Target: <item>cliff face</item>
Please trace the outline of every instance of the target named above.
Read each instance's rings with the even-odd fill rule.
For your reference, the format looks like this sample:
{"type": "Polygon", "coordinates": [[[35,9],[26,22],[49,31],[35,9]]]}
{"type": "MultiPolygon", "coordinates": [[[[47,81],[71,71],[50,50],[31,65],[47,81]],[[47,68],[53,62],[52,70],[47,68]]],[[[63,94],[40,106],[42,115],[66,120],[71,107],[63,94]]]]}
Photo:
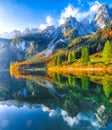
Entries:
{"type": "Polygon", "coordinates": [[[103,4],[99,9],[94,19],[94,21],[99,28],[103,28],[107,25],[112,23],[112,8],[109,8],[107,4],[103,4]]]}

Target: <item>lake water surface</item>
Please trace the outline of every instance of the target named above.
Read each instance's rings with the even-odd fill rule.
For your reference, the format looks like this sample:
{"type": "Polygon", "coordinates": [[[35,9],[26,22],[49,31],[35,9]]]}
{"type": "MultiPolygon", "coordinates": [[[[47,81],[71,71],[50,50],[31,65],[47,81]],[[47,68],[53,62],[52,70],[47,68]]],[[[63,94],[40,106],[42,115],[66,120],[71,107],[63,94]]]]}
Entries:
{"type": "Polygon", "coordinates": [[[105,75],[101,76],[95,75],[89,76],[85,75],[81,76],[66,75],[62,75],[58,73],[44,72],[25,72],[26,78],[19,78],[11,77],[9,71],[0,72],[0,130],[112,130],[112,75],[105,75]],[[28,78],[27,75],[31,75],[28,78]]]}

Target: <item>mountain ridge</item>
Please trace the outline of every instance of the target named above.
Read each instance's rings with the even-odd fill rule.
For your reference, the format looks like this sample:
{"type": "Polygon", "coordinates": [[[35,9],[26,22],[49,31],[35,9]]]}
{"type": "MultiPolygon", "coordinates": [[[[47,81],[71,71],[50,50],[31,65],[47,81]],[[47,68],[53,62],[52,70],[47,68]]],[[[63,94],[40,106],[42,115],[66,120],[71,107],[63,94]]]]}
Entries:
{"type": "Polygon", "coordinates": [[[59,30],[60,27],[62,29],[62,33],[64,34],[66,33],[68,29],[73,29],[79,32],[77,32],[79,36],[84,35],[88,35],[86,34],[92,33],[96,31],[98,29],[104,28],[107,24],[111,24],[112,22],[112,8],[110,7],[106,4],[102,4],[100,8],[98,10],[96,14],[93,18],[91,22],[86,18],[85,18],[81,21],[76,21],[78,20],[74,17],[70,16],[66,18],[65,23],[61,25],[56,28],[54,25],[46,27],[46,29],[40,30],[37,28],[30,28],[32,29],[27,28],[22,32],[18,31],[20,30],[15,30],[10,33],[4,33],[4,35],[0,35],[0,37],[8,38],[12,39],[12,38],[24,36],[30,34],[36,34],[40,33],[40,34],[46,31],[47,29],[48,33],[51,29],[51,26],[53,29],[53,26],[55,31],[59,30]],[[88,27],[88,31],[87,29],[86,27],[88,27]],[[84,31],[83,29],[84,27],[84,31]]]}
{"type": "MultiPolygon", "coordinates": [[[[98,20],[100,20],[104,17],[103,13],[106,9],[106,16],[104,20],[105,26],[109,24],[111,24],[112,14],[110,11],[112,9],[108,7],[108,5],[104,4],[99,9],[96,15],[91,22],[87,19],[81,20],[83,21],[78,22],[77,19],[71,16],[67,18],[64,24],[56,28],[54,27],[56,26],[49,26],[45,29],[40,32],[38,29],[34,29],[32,34],[28,28],[24,31],[24,35],[19,36],[16,36],[15,38],[8,40],[10,41],[9,43],[10,45],[8,51],[9,52],[13,53],[18,56],[15,57],[21,57],[23,57],[19,59],[19,61],[27,59],[42,51],[46,50],[50,50],[48,54],[47,52],[47,56],[49,55],[57,49],[66,48],[68,45],[70,43],[75,39],[79,37],[88,35],[93,34],[99,29],[103,29],[101,27],[97,26],[98,20]],[[98,19],[97,15],[98,17],[99,15],[100,19],[98,19]],[[107,19],[107,24],[106,22],[107,19]],[[109,13],[108,11],[109,9],[109,13]],[[107,15],[108,14],[110,15],[107,15]],[[97,17],[97,20],[96,18],[97,17]],[[21,53],[21,56],[20,55],[21,53]]],[[[0,43],[2,45],[3,43],[8,41],[6,38],[5,41],[0,43]]],[[[16,34],[18,34],[20,35],[20,32],[16,30],[16,34]]],[[[10,61],[6,64],[11,64],[9,63],[13,61],[10,61]]],[[[94,45],[98,44],[99,43],[95,43],[94,45]]],[[[80,46],[79,44],[78,46],[80,46]]],[[[18,58],[17,59],[18,62],[18,58]]],[[[10,53],[9,54],[10,56],[10,53]]]]}

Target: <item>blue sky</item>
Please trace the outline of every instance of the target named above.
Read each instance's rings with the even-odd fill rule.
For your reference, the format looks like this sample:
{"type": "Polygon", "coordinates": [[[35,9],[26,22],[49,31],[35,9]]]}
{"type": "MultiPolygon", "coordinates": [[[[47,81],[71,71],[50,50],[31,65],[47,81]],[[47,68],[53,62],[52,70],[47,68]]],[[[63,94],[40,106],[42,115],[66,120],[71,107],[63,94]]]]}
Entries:
{"type": "Polygon", "coordinates": [[[97,1],[93,0],[0,0],[0,33],[6,32],[10,32],[16,29],[19,30],[23,31],[26,27],[32,28],[36,28],[43,29],[50,25],[54,24],[57,26],[64,23],[65,19],[71,15],[77,18],[78,21],[80,21],[84,18],[88,17],[91,20],[94,15],[102,3],[107,3],[109,6],[112,5],[112,4],[111,0],[101,0],[97,1]]]}

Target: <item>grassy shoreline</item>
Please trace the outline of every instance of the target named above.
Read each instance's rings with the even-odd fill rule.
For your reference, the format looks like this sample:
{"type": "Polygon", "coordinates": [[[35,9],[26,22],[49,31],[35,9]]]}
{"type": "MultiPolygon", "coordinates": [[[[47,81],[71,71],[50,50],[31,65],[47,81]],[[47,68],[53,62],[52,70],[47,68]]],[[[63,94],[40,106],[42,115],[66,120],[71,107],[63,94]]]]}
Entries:
{"type": "Polygon", "coordinates": [[[89,74],[87,75],[94,74],[102,75],[105,74],[112,74],[112,65],[106,66],[108,65],[100,64],[93,64],[95,65],[89,64],[85,66],[83,66],[80,64],[78,65],[70,65],[66,66],[68,65],[56,66],[52,67],[48,67],[48,71],[56,72],[68,74],[81,74],[79,75],[83,74],[81,75],[85,74],[89,74]]]}

